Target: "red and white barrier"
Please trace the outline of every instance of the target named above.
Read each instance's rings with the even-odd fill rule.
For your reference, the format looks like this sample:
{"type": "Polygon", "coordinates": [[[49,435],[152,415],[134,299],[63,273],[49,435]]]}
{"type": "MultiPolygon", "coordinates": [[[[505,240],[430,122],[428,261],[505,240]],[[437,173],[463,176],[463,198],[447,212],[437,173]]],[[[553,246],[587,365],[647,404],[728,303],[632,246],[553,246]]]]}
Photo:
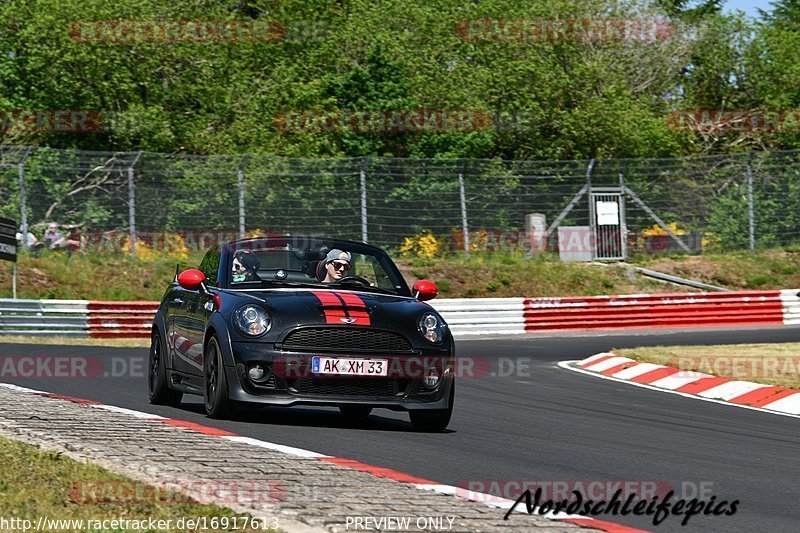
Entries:
{"type": "MultiPolygon", "coordinates": [[[[471,298],[434,300],[430,304],[442,314],[456,337],[479,335],[508,335],[552,331],[620,329],[635,328],[687,328],[702,326],[800,324],[800,301],[797,290],[712,293],[690,293],[548,298],[471,298]]],[[[69,300],[16,300],[0,299],[0,334],[59,335],[75,335],[102,338],[148,337],[154,316],[159,302],[124,302],[69,300]]]]}
{"type": "Polygon", "coordinates": [[[614,379],[647,386],[668,392],[672,392],[718,402],[725,402],[747,407],[767,410],[790,415],[800,415],[800,390],[792,389],[749,381],[737,380],[658,364],[641,362],[611,353],[600,353],[577,362],[576,365],[584,370],[614,379]]]}
{"type": "Polygon", "coordinates": [[[525,332],[548,330],[584,330],[634,328],[711,326],[722,325],[784,324],[784,302],[781,291],[749,291],[742,292],[655,294],[612,296],[525,299],[525,332]]]}
{"type": "Polygon", "coordinates": [[[160,302],[125,302],[103,301],[89,301],[87,308],[87,314],[88,336],[95,338],[134,338],[149,337],[153,323],[153,319],[158,308],[160,302]]]}

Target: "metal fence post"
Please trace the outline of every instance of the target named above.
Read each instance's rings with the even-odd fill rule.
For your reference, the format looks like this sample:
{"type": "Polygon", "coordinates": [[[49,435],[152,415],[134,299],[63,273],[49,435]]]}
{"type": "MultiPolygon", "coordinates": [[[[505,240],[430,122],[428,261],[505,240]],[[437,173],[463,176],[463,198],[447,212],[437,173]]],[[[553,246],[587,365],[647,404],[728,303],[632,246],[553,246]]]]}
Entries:
{"type": "Polygon", "coordinates": [[[751,252],[755,252],[755,231],[754,208],[753,176],[752,169],[752,151],[748,158],[747,168],[748,184],[748,207],[749,229],[749,244],[751,252]]]}
{"type": "Polygon", "coordinates": [[[466,165],[466,161],[462,162],[460,171],[458,175],[460,198],[462,224],[464,245],[465,257],[470,258],[470,246],[468,222],[465,190],[464,173],[466,165]]]}
{"type": "Polygon", "coordinates": [[[249,156],[245,155],[242,160],[237,172],[238,186],[238,196],[239,218],[239,230],[238,234],[240,240],[245,237],[245,206],[244,185],[243,181],[244,179],[243,168],[246,164],[249,156]]]}
{"type": "Polygon", "coordinates": [[[135,198],[135,183],[134,168],[144,152],[139,151],[134,158],[128,169],[129,207],[129,243],[130,255],[135,257],[136,255],[135,246],[137,238],[136,237],[136,221],[135,198]]]}
{"type": "Polygon", "coordinates": [[[28,248],[28,240],[27,236],[28,232],[27,211],[27,195],[25,185],[24,164],[33,148],[28,146],[24,151],[18,163],[18,173],[20,200],[20,222],[22,237],[23,248],[28,248]]]}
{"type": "Polygon", "coordinates": [[[627,240],[628,234],[625,205],[625,173],[627,169],[628,162],[626,161],[623,166],[623,168],[618,177],[621,194],[620,199],[620,231],[621,256],[623,261],[627,260],[627,252],[628,244],[627,240]]]}
{"type": "Polygon", "coordinates": [[[368,222],[367,199],[367,187],[365,165],[363,161],[360,170],[360,180],[361,202],[361,225],[362,241],[366,243],[368,242],[368,222]]]}

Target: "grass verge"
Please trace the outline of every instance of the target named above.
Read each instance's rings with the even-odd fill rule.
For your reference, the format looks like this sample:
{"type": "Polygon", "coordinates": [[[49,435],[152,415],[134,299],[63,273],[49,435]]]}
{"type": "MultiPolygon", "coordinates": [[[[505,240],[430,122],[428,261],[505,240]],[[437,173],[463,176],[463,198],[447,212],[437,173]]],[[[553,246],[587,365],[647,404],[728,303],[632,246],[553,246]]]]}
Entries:
{"type": "MultiPolygon", "coordinates": [[[[98,529],[86,521],[124,519],[133,520],[172,520],[170,531],[189,531],[193,529],[175,527],[181,518],[207,517],[207,524],[214,518],[226,517],[230,523],[237,516],[241,521],[243,516],[221,506],[195,503],[184,496],[166,492],[113,473],[96,465],[79,462],[59,453],[43,450],[35,446],[0,437],[0,516],[8,520],[12,518],[32,520],[34,527],[40,517],[64,520],[83,520],[83,527],[65,526],[57,531],[156,531],[152,529],[138,529],[132,523],[127,527],[98,529]]],[[[233,527],[212,529],[216,531],[233,531],[233,527]]],[[[236,531],[257,531],[241,528],[236,531]]],[[[55,525],[51,524],[50,530],[56,530],[55,525]]]]}
{"type": "Polygon", "coordinates": [[[671,366],[737,380],[750,381],[800,390],[800,343],[784,343],[782,344],[755,344],[696,346],[669,346],[641,347],[629,349],[615,349],[613,353],[640,361],[671,366]]]}
{"type": "Polygon", "coordinates": [[[757,253],[742,252],[710,253],[697,256],[676,255],[670,256],[642,256],[634,259],[633,263],[661,272],[735,290],[756,290],[800,288],[800,251],[794,248],[765,250],[757,253]]]}
{"type": "MultiPolygon", "coordinates": [[[[434,258],[394,258],[410,286],[419,279],[428,278],[438,285],[442,298],[483,297],[546,297],[675,292],[693,292],[691,288],[657,282],[633,273],[628,269],[603,267],[595,264],[561,262],[555,254],[538,254],[528,259],[520,252],[474,253],[470,258],[457,254],[434,258]]],[[[197,267],[203,254],[179,258],[152,253],[134,258],[124,254],[47,252],[36,255],[21,253],[18,262],[18,297],[23,298],[43,298],[158,301],[174,276],[176,263],[181,263],[182,268],[197,267]]],[[[639,256],[631,259],[632,264],[690,279],[736,290],[800,288],[800,250],[766,250],[755,254],[736,252],[701,255],[639,256]]],[[[11,297],[11,263],[0,262],[0,298],[11,297]]]]}

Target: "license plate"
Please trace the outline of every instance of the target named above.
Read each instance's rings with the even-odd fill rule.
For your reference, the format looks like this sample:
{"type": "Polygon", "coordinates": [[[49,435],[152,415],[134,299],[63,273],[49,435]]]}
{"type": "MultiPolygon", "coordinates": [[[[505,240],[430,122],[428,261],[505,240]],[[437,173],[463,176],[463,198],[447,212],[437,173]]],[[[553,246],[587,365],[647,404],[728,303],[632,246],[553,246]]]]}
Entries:
{"type": "Polygon", "coordinates": [[[350,375],[369,376],[388,376],[388,360],[382,359],[364,359],[342,358],[334,358],[315,356],[312,359],[312,372],[316,374],[350,375]]]}

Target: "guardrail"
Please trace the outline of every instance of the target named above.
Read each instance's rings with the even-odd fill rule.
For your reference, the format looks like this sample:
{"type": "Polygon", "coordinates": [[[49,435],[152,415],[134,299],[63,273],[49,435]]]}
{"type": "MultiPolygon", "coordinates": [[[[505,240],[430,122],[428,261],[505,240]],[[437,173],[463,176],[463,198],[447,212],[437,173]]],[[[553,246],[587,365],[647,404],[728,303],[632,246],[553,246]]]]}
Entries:
{"type": "MultiPolygon", "coordinates": [[[[474,298],[433,300],[431,304],[447,321],[454,335],[459,336],[488,334],[503,335],[565,330],[582,330],[740,325],[800,324],[800,298],[797,290],[774,290],[715,293],[691,293],[549,298],[474,298]]],[[[158,307],[159,302],[121,302],[74,300],[20,300],[0,299],[0,335],[86,336],[96,338],[137,338],[149,336],[152,319],[158,307]]]]}
{"type": "Polygon", "coordinates": [[[111,302],[76,300],[22,300],[0,299],[0,335],[68,336],[106,338],[133,338],[149,336],[153,317],[158,307],[158,302],[111,302]]]}
{"type": "Polygon", "coordinates": [[[103,301],[93,301],[88,304],[87,324],[88,324],[88,336],[95,338],[134,338],[149,337],[151,330],[154,316],[158,308],[160,302],[125,302],[103,301]]]}

